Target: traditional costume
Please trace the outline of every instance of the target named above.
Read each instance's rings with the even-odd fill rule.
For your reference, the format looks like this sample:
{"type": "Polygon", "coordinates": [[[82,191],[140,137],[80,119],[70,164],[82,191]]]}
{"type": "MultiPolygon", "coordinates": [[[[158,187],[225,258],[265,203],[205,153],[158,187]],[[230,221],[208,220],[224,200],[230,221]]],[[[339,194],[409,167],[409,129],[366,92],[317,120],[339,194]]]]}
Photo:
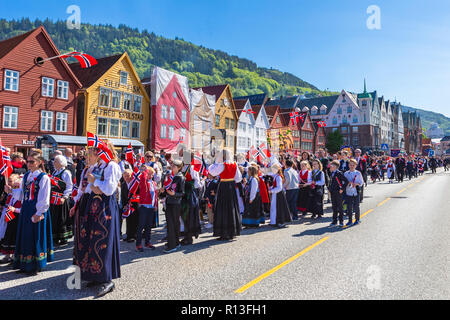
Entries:
{"type": "Polygon", "coordinates": [[[194,170],[194,166],[190,165],[185,165],[183,172],[185,172],[185,192],[181,203],[182,209],[182,218],[184,226],[184,237],[182,244],[186,245],[194,243],[192,237],[198,238],[201,233],[201,228],[199,210],[200,207],[199,192],[202,186],[199,174],[198,172],[194,170]]]}
{"type": "Polygon", "coordinates": [[[325,176],[324,172],[320,170],[313,170],[311,174],[312,183],[311,188],[311,208],[312,216],[314,219],[317,215],[319,218],[323,216],[323,207],[324,187],[326,183],[325,176]]]}
{"type": "Polygon", "coordinates": [[[214,236],[224,240],[228,240],[240,235],[241,227],[241,221],[239,205],[235,188],[235,184],[241,182],[242,177],[236,163],[232,161],[226,161],[223,163],[218,163],[212,164],[209,168],[210,174],[214,176],[220,176],[220,182],[218,187],[215,205],[214,228],[214,236]]]}
{"type": "Polygon", "coordinates": [[[13,189],[12,193],[8,195],[5,206],[2,212],[0,219],[0,253],[6,255],[10,255],[14,254],[16,242],[17,230],[19,216],[22,204],[21,197],[21,189],[13,189]],[[15,208],[10,211],[10,207],[15,208]]]}
{"type": "Polygon", "coordinates": [[[301,170],[299,174],[299,193],[297,203],[297,210],[299,210],[304,216],[309,211],[311,206],[310,203],[311,196],[310,192],[312,190],[308,187],[302,187],[303,184],[307,184],[312,182],[311,175],[311,171],[305,170],[301,170]]]}
{"type": "Polygon", "coordinates": [[[59,243],[64,244],[73,236],[72,220],[69,216],[70,207],[69,204],[69,199],[72,193],[73,185],[71,172],[63,168],[59,170],[56,170],[50,178],[52,183],[51,189],[50,210],[52,225],[52,232],[53,240],[55,244],[59,243]]]}
{"type": "Polygon", "coordinates": [[[260,224],[264,224],[265,220],[260,193],[259,180],[251,176],[245,188],[245,210],[243,216],[242,225],[248,227],[259,227],[260,224]]]}
{"type": "Polygon", "coordinates": [[[395,171],[396,171],[394,163],[390,162],[386,165],[385,169],[387,170],[387,174],[389,181],[389,183],[393,183],[393,181],[395,178],[395,171]]]}
{"type": "Polygon", "coordinates": [[[285,223],[293,221],[292,220],[291,216],[283,189],[283,181],[280,175],[274,174],[273,184],[270,190],[272,194],[271,200],[270,223],[273,227],[275,225],[281,228],[285,223]]]}
{"type": "Polygon", "coordinates": [[[53,262],[53,246],[51,220],[49,211],[50,203],[50,195],[51,185],[50,178],[40,170],[26,172],[21,185],[21,193],[22,207],[18,219],[17,234],[13,268],[29,273],[40,271],[46,267],[47,262],[53,262]],[[45,218],[39,222],[35,224],[31,218],[35,215],[45,218]]]}

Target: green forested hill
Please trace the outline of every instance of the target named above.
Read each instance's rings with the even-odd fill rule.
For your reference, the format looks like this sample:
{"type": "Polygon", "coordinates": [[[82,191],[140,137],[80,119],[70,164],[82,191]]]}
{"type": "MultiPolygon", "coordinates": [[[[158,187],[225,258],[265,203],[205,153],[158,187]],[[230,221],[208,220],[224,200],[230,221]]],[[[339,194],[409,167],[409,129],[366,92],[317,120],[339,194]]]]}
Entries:
{"type": "Polygon", "coordinates": [[[97,57],[102,57],[127,51],[131,58],[141,78],[150,76],[152,66],[159,66],[181,74],[188,77],[191,87],[196,87],[228,83],[233,87],[233,95],[237,96],[267,92],[271,96],[283,96],[309,93],[326,95],[332,93],[322,92],[312,85],[289,73],[283,72],[277,70],[258,67],[255,63],[249,60],[229,55],[224,52],[195,45],[181,39],[172,40],[156,35],[145,30],[141,31],[122,25],[115,27],[108,25],[99,25],[83,24],[80,30],[69,30],[63,21],[53,22],[48,19],[44,21],[38,20],[32,21],[25,19],[8,21],[1,18],[0,23],[0,40],[14,36],[30,30],[42,24],[50,34],[55,43],[62,53],[75,50],[85,52],[97,57]]]}

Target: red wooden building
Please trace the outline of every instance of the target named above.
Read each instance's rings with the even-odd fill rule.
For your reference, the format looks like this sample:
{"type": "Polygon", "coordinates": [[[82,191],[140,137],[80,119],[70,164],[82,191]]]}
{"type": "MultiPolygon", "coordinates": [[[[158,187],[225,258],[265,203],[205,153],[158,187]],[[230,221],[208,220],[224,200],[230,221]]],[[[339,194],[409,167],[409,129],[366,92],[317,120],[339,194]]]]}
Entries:
{"type": "Polygon", "coordinates": [[[312,123],[315,130],[314,141],[314,154],[318,152],[320,148],[321,149],[326,149],[326,134],[325,127],[319,127],[317,123],[318,122],[313,121],[313,123],[312,123]]]}
{"type": "Polygon", "coordinates": [[[315,130],[309,113],[300,113],[303,117],[303,121],[299,122],[299,127],[301,131],[300,143],[301,152],[308,152],[312,154],[314,150],[315,130]]]}
{"type": "Polygon", "coordinates": [[[81,88],[81,84],[71,70],[65,60],[58,58],[41,64],[37,63],[37,58],[43,59],[59,55],[59,52],[46,30],[42,26],[38,28],[21,35],[0,42],[0,134],[4,145],[10,148],[12,152],[21,152],[26,155],[30,149],[35,146],[36,138],[45,135],[53,135],[66,136],[75,135],[76,129],[76,91],[81,88]]]}

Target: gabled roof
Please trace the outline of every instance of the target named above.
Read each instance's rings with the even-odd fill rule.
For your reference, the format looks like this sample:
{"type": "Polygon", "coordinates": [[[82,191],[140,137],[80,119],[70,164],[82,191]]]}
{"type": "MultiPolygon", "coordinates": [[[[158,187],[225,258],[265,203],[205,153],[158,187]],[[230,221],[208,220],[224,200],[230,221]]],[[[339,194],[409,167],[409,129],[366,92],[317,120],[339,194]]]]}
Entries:
{"type": "Polygon", "coordinates": [[[282,98],[274,100],[269,100],[266,102],[266,106],[280,106],[281,109],[292,109],[296,107],[297,102],[300,98],[299,96],[296,96],[292,97],[282,98]]]}
{"type": "MultiPolygon", "coordinates": [[[[42,33],[45,38],[53,51],[55,56],[60,56],[60,53],[50,36],[44,27],[41,24],[41,26],[23,34],[6,40],[0,41],[0,59],[4,58],[8,54],[13,50],[21,43],[25,40],[30,36],[34,34],[42,33]]],[[[62,64],[64,68],[79,88],[83,87],[79,80],[73,72],[69,66],[65,59],[59,58],[58,59],[62,64]]]]}
{"type": "Polygon", "coordinates": [[[268,99],[269,99],[267,94],[263,93],[264,94],[259,94],[246,96],[242,97],[236,97],[235,100],[244,100],[249,99],[252,106],[255,105],[264,105],[268,99]]]}
{"type": "Polygon", "coordinates": [[[5,56],[30,35],[39,28],[37,28],[28,32],[8,39],[1,41],[0,42],[0,59],[1,59],[5,56]]]}
{"type": "MultiPolygon", "coordinates": [[[[273,118],[277,111],[280,107],[279,105],[271,105],[267,106],[266,104],[265,109],[267,116],[273,118]]],[[[270,118],[269,123],[271,120],[270,118]]]]}
{"type": "Polygon", "coordinates": [[[445,137],[441,139],[441,143],[442,142],[450,141],[450,136],[445,136],[445,137]]]}
{"type": "Polygon", "coordinates": [[[323,104],[327,107],[327,114],[328,114],[336,102],[340,95],[332,95],[334,96],[321,97],[306,99],[300,99],[297,103],[296,107],[300,108],[302,111],[304,107],[308,107],[311,110],[313,106],[318,106],[316,107],[320,109],[323,104]]]}
{"type": "Polygon", "coordinates": [[[209,95],[214,95],[216,98],[216,102],[226,89],[228,85],[226,84],[224,85],[210,86],[204,87],[192,88],[195,90],[202,89],[203,92],[209,95]]]}
{"type": "Polygon", "coordinates": [[[82,84],[84,88],[88,88],[92,86],[96,82],[119,60],[123,55],[123,54],[116,55],[97,59],[98,64],[86,69],[82,69],[80,63],[72,63],[69,65],[82,84]]]}
{"type": "Polygon", "coordinates": [[[234,100],[233,98],[236,109],[236,110],[238,117],[239,119],[247,103],[248,99],[241,100],[235,99],[234,100]]]}
{"type": "Polygon", "coordinates": [[[259,115],[260,113],[263,108],[262,109],[262,105],[252,105],[252,109],[255,113],[255,120],[259,115]]]}

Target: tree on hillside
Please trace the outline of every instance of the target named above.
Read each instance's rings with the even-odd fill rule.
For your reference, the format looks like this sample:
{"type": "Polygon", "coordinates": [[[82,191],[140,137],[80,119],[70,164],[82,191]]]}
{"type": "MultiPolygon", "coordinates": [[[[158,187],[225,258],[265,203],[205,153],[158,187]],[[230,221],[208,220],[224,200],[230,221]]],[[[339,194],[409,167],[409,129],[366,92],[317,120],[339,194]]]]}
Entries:
{"type": "Polygon", "coordinates": [[[343,144],[344,140],[342,135],[339,130],[338,130],[330,132],[327,136],[326,147],[329,153],[332,154],[338,152],[343,144]]]}

